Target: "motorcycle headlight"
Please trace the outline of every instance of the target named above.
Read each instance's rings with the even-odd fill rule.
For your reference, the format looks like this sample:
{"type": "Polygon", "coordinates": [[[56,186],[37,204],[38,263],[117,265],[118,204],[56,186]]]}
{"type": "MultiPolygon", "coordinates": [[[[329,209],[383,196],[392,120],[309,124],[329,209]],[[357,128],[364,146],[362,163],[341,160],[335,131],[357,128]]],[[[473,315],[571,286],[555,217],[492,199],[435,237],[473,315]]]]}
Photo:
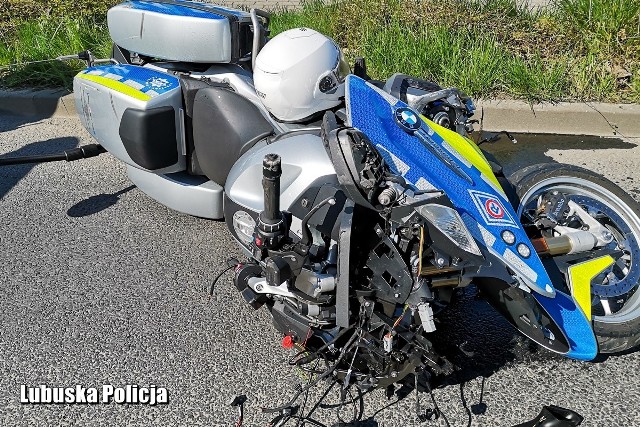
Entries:
{"type": "Polygon", "coordinates": [[[416,211],[423,217],[432,224],[457,246],[465,251],[478,256],[483,256],[475,241],[467,229],[461,217],[454,209],[440,205],[432,204],[430,205],[424,205],[416,208],[416,211]]]}
{"type": "Polygon", "coordinates": [[[256,221],[245,211],[239,210],[234,213],[232,220],[234,229],[239,239],[246,244],[250,244],[253,239],[253,234],[255,230],[256,225],[256,221]]]}

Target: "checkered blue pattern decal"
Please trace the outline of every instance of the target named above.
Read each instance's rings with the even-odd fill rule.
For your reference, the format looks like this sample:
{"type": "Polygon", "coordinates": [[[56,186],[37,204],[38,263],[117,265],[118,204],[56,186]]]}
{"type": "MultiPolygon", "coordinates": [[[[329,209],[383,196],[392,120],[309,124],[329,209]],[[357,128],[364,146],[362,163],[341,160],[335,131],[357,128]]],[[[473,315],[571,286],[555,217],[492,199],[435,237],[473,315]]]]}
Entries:
{"type": "Polygon", "coordinates": [[[174,90],[179,89],[179,80],[171,75],[142,67],[130,65],[107,65],[91,67],[82,71],[81,74],[95,75],[122,83],[153,98],[174,90]]]}

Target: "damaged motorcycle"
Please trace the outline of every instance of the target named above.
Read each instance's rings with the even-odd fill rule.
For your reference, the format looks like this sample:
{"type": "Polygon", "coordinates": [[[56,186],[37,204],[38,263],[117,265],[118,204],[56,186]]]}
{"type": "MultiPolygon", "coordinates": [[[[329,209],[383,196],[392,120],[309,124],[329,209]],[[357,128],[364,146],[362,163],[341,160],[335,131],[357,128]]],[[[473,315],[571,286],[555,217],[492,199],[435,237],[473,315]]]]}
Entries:
{"type": "MultiPolygon", "coordinates": [[[[301,349],[293,365],[320,364],[314,384],[328,377],[365,391],[398,383],[425,373],[448,374],[453,367],[433,346],[429,336],[437,331],[434,318],[454,300],[455,290],[472,285],[520,332],[544,348],[580,360],[593,360],[598,354],[631,350],[640,343],[640,266],[640,207],[618,186],[591,171],[567,165],[530,165],[507,179],[500,166],[470,139],[475,109],[472,100],[461,91],[397,73],[385,82],[369,79],[363,59],[351,70],[334,41],[311,29],[299,28],[268,38],[269,14],[254,9],[249,13],[206,4],[175,0],[130,0],[111,9],[107,15],[114,51],[107,64],[92,64],[74,78],[75,103],[84,126],[104,149],[126,164],[130,181],[153,199],[180,212],[211,219],[222,219],[248,259],[233,264],[233,283],[251,307],[269,310],[286,342],[301,349]]],[[[275,410],[287,409],[303,391],[302,387],[291,400],[275,410]]]]}

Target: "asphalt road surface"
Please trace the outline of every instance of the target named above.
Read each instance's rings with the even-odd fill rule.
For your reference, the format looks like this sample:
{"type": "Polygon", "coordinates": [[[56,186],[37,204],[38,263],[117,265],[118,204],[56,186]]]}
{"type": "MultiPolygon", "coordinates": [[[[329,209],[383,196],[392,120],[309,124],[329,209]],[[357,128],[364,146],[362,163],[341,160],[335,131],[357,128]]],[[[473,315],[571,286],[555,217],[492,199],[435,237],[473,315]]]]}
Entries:
{"type": "MultiPolygon", "coordinates": [[[[280,347],[280,340],[265,310],[253,311],[234,289],[228,274],[219,282],[211,299],[205,290],[230,256],[240,255],[222,223],[178,214],[154,202],[128,182],[124,167],[108,155],[84,161],[0,168],[0,425],[110,425],[184,425],[233,426],[238,414],[228,404],[235,395],[247,394],[245,425],[266,426],[271,417],[261,413],[260,408],[285,402],[301,379],[286,364],[291,354],[280,347]],[[103,383],[118,387],[127,384],[164,386],[170,392],[168,405],[74,404],[20,404],[20,385],[103,387],[103,383]]],[[[482,415],[471,414],[471,426],[510,426],[534,417],[546,403],[572,408],[585,416],[584,426],[640,426],[640,353],[611,357],[597,364],[567,360],[539,349],[518,336],[494,312],[467,292],[460,303],[439,323],[440,337],[472,354],[460,362],[462,368],[434,393],[434,398],[452,427],[469,424],[467,408],[477,410],[484,402],[487,411],[482,415]]],[[[516,147],[503,142],[491,147],[511,170],[535,161],[555,161],[577,164],[604,174],[637,197],[640,192],[640,148],[623,141],[558,137],[545,140],[522,138],[516,147]]],[[[0,155],[50,153],[93,142],[75,119],[53,119],[34,122],[0,115],[0,155]]],[[[415,418],[414,393],[394,405],[395,399],[387,400],[381,391],[364,396],[365,426],[445,426],[445,418],[421,424],[415,418]]],[[[313,416],[329,425],[336,422],[336,390],[313,416]]],[[[326,387],[324,383],[309,399],[311,405],[326,387]]],[[[342,416],[347,419],[352,408],[343,408],[342,416]]],[[[427,394],[421,394],[423,406],[430,402],[427,394]]]]}

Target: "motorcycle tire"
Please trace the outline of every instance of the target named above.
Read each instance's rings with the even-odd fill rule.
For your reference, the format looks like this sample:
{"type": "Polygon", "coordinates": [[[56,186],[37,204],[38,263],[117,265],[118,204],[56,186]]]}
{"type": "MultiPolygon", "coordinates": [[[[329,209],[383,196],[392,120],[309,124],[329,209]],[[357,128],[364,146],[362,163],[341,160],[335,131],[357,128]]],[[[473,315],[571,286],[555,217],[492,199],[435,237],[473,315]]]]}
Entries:
{"type": "Polygon", "coordinates": [[[508,178],[515,188],[518,200],[513,201],[515,209],[522,221],[529,220],[523,213],[528,211],[539,195],[553,188],[567,194],[579,204],[591,208],[593,212],[597,212],[599,222],[606,222],[610,231],[620,227],[617,234],[614,232],[614,244],[619,249],[624,249],[624,254],[617,259],[609,273],[596,276],[593,283],[605,285],[613,283],[614,286],[625,280],[633,281],[633,287],[623,295],[612,298],[602,298],[592,293],[592,298],[598,307],[594,306],[593,327],[599,346],[599,352],[606,354],[625,352],[640,346],[640,293],[638,289],[640,282],[640,204],[624,190],[609,180],[596,173],[586,169],[570,165],[547,163],[528,166],[514,173],[508,178]],[[613,301],[615,312],[609,307],[613,301]]]}

